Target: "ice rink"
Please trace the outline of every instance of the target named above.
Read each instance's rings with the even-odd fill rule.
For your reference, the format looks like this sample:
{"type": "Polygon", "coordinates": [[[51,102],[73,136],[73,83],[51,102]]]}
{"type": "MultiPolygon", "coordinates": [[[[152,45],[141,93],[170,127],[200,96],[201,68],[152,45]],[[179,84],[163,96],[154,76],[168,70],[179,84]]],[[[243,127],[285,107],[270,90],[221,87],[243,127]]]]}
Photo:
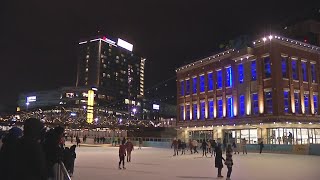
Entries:
{"type": "MultiPolygon", "coordinates": [[[[107,179],[122,180],[182,180],[184,179],[189,180],[193,179],[196,180],[217,179],[217,170],[214,166],[214,157],[203,158],[201,154],[190,155],[190,151],[186,151],[186,155],[173,157],[173,150],[169,149],[147,148],[140,150],[135,149],[132,154],[132,163],[126,163],[126,170],[118,170],[118,147],[81,147],[77,149],[77,156],[74,175],[71,179],[80,180],[103,180],[107,179]]],[[[293,155],[279,154],[262,154],[250,153],[247,155],[233,155],[234,162],[233,171],[231,178],[233,180],[297,180],[320,180],[320,156],[293,155]]],[[[222,172],[225,180],[227,169],[228,168],[224,167],[222,172]]]]}

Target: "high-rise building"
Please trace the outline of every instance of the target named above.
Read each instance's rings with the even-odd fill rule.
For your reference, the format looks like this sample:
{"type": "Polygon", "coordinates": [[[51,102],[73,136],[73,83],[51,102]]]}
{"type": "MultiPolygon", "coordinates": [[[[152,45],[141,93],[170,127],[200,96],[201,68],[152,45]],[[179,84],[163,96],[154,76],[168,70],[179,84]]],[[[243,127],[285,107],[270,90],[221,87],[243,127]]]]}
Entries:
{"type": "Polygon", "coordinates": [[[139,56],[133,53],[133,45],[119,38],[115,41],[108,37],[100,36],[95,38],[83,40],[79,43],[79,53],[78,60],[77,79],[76,86],[94,87],[98,89],[99,102],[96,102],[101,106],[106,106],[120,110],[128,110],[128,106],[124,104],[132,104],[136,99],[144,96],[144,71],[146,59],[139,56]],[[126,102],[124,101],[129,101],[130,103],[126,102]]]}
{"type": "Polygon", "coordinates": [[[181,131],[180,136],[186,141],[190,139],[217,139],[221,142],[240,143],[241,139],[245,139],[251,144],[257,144],[261,139],[267,144],[305,144],[320,143],[319,87],[320,57],[320,47],[297,40],[275,35],[270,35],[253,41],[250,46],[239,49],[232,49],[204,58],[183,66],[177,69],[177,123],[181,131]]]}

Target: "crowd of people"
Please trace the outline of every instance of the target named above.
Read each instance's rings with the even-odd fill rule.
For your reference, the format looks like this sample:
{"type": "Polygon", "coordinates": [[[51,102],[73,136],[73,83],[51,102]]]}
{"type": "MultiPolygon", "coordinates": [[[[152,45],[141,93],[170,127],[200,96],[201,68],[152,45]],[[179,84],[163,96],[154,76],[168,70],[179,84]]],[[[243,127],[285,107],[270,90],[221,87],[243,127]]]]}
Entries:
{"type": "MultiPolygon", "coordinates": [[[[233,157],[232,159],[233,154],[239,154],[239,150],[241,147],[243,154],[247,154],[247,140],[243,138],[242,140],[241,138],[241,142],[239,145],[235,142],[228,144],[226,140],[223,141],[223,143],[216,142],[215,140],[193,140],[190,139],[188,144],[190,152],[190,154],[194,154],[199,153],[197,149],[199,149],[198,148],[200,144],[200,149],[202,149],[202,157],[207,156],[205,157],[209,157],[206,155],[208,154],[215,157],[215,166],[218,170],[217,175],[218,179],[223,177],[221,173],[222,172],[223,164],[226,165],[227,169],[228,169],[227,174],[227,180],[230,180],[231,175],[232,171],[233,161],[233,157]],[[223,155],[224,151],[226,155],[224,159],[223,155]]],[[[172,142],[171,148],[173,148],[174,152],[174,156],[178,156],[180,151],[181,151],[181,155],[185,154],[185,150],[187,149],[187,144],[179,139],[174,138],[172,142]]],[[[261,154],[264,147],[263,141],[260,141],[259,145],[260,153],[261,154]]]]}
{"type": "Polygon", "coordinates": [[[76,156],[76,145],[74,145],[69,148],[65,147],[64,132],[64,128],[59,126],[48,130],[46,129],[39,119],[29,118],[24,123],[23,132],[20,128],[16,127],[11,128],[8,133],[2,140],[3,143],[0,152],[0,158],[1,180],[18,180],[22,179],[43,180],[54,179],[57,173],[59,163],[64,163],[67,170],[72,175],[74,168],[74,164],[76,156]]]}

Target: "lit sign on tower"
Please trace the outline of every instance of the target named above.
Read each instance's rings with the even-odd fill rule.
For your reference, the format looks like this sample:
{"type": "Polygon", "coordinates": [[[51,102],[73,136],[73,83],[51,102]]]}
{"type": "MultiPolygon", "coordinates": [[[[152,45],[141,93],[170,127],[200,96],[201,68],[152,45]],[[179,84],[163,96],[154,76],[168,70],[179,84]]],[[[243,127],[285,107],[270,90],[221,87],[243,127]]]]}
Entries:
{"type": "Polygon", "coordinates": [[[118,39],[117,45],[121,47],[130,51],[134,50],[133,49],[133,45],[119,38],[118,39]]]}

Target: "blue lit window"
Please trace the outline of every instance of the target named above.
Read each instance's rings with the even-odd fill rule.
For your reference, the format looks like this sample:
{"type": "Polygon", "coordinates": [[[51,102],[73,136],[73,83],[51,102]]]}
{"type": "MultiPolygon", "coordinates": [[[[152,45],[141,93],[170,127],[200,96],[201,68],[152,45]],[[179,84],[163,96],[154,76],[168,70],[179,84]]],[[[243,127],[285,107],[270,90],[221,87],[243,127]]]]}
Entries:
{"type": "Polygon", "coordinates": [[[222,99],[219,99],[218,102],[218,116],[219,118],[223,117],[223,103],[222,99]]]}
{"type": "Polygon", "coordinates": [[[208,74],[208,91],[213,90],[213,73],[211,72],[209,73],[208,74]]]}
{"type": "Polygon", "coordinates": [[[265,109],[267,114],[271,114],[273,113],[272,98],[272,93],[270,90],[269,92],[265,92],[265,109]]]}
{"type": "Polygon", "coordinates": [[[222,70],[218,70],[217,73],[217,82],[218,80],[217,84],[217,88],[220,89],[222,88],[222,70]]]}
{"type": "Polygon", "coordinates": [[[231,67],[227,67],[226,70],[226,87],[232,87],[232,68],[231,67]]]}
{"type": "Polygon", "coordinates": [[[309,108],[309,94],[304,94],[304,100],[305,110],[305,114],[309,114],[310,113],[309,108]]]}
{"type": "Polygon", "coordinates": [[[292,76],[294,77],[291,77],[295,80],[298,80],[298,76],[297,61],[296,60],[292,60],[292,76]]]}
{"type": "Polygon", "coordinates": [[[311,74],[312,82],[315,83],[316,83],[316,64],[312,63],[311,66],[311,74]]]}
{"type": "Polygon", "coordinates": [[[196,120],[197,120],[197,104],[193,104],[193,119],[196,120]]]}
{"type": "Polygon", "coordinates": [[[239,109],[240,113],[239,111],[240,115],[240,116],[244,116],[245,114],[245,96],[244,95],[240,95],[239,100],[240,107],[239,105],[239,107],[240,111],[239,109]]]}
{"type": "Polygon", "coordinates": [[[205,79],[204,75],[201,75],[200,78],[200,92],[204,92],[205,90],[205,79]]]}
{"type": "Polygon", "coordinates": [[[200,105],[200,111],[201,109],[200,114],[200,118],[201,120],[205,119],[205,102],[201,102],[200,105]]]}
{"type": "Polygon", "coordinates": [[[186,120],[190,120],[191,119],[190,116],[190,105],[186,105],[186,120]]]}
{"type": "Polygon", "coordinates": [[[316,94],[313,95],[314,107],[314,114],[318,114],[318,95],[316,94]]]}
{"type": "Polygon", "coordinates": [[[271,62],[270,57],[265,57],[264,60],[264,73],[265,77],[264,75],[265,78],[270,78],[271,76],[271,62]]]}
{"type": "Polygon", "coordinates": [[[184,106],[182,104],[180,107],[180,120],[184,120],[184,106]]]}
{"type": "Polygon", "coordinates": [[[288,74],[287,63],[287,58],[283,57],[282,57],[281,61],[282,75],[283,78],[288,78],[288,74]]]}
{"type": "Polygon", "coordinates": [[[186,80],[186,95],[189,95],[190,93],[190,80],[188,80],[190,79],[186,80]]]}
{"type": "Polygon", "coordinates": [[[181,81],[180,84],[180,95],[183,96],[184,96],[184,81],[181,81]]]}
{"type": "Polygon", "coordinates": [[[231,97],[227,97],[227,109],[228,117],[233,117],[234,116],[233,107],[233,98],[231,97]]]}
{"type": "Polygon", "coordinates": [[[290,103],[289,98],[289,91],[284,91],[284,111],[285,113],[289,113],[289,107],[290,103]]]}
{"type": "Polygon", "coordinates": [[[209,100],[208,104],[209,108],[209,119],[213,119],[214,117],[214,104],[213,100],[209,100]]]}
{"type": "Polygon", "coordinates": [[[303,81],[306,81],[304,82],[308,81],[307,78],[307,63],[306,62],[302,62],[301,66],[302,64],[302,69],[303,81]]]}
{"type": "Polygon", "coordinates": [[[241,85],[244,81],[244,69],[243,64],[239,64],[238,67],[239,81],[239,82],[241,85]]]}
{"type": "Polygon", "coordinates": [[[298,92],[295,92],[294,95],[295,111],[295,113],[298,114],[300,113],[300,103],[299,105],[300,100],[300,96],[298,92]]]}
{"type": "Polygon", "coordinates": [[[258,114],[259,112],[259,107],[258,98],[258,94],[257,93],[253,93],[252,95],[253,107],[253,114],[258,114]]]}
{"type": "Polygon", "coordinates": [[[255,81],[257,78],[256,65],[256,61],[252,61],[251,64],[251,74],[252,78],[251,76],[252,81],[255,81]]]}
{"type": "Polygon", "coordinates": [[[197,92],[197,77],[193,77],[193,94],[196,94],[197,92]]]}

